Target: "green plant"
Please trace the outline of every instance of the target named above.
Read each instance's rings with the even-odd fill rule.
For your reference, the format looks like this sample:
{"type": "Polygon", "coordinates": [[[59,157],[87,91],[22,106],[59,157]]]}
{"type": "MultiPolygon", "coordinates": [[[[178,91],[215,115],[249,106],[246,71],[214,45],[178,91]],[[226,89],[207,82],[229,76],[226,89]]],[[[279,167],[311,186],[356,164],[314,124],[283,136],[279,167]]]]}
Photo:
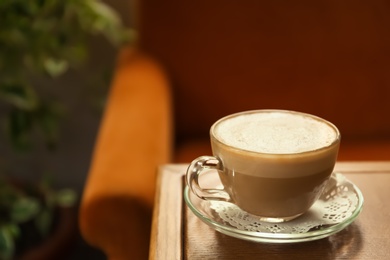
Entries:
{"type": "Polygon", "coordinates": [[[16,183],[7,179],[2,176],[0,180],[0,259],[12,259],[16,251],[23,252],[30,247],[42,242],[49,233],[52,228],[55,210],[61,207],[69,207],[75,205],[77,196],[74,191],[67,189],[57,191],[51,188],[47,181],[42,182],[37,185],[22,183],[24,184],[16,183]],[[34,236],[34,239],[23,239],[26,237],[30,238],[34,236]]]}
{"type": "Polygon", "coordinates": [[[33,80],[38,77],[45,77],[54,78],[60,76],[70,68],[79,66],[87,59],[88,47],[87,41],[89,35],[103,35],[113,44],[117,45],[125,42],[130,39],[130,32],[123,27],[115,12],[102,2],[98,0],[0,0],[0,98],[6,111],[6,132],[14,146],[21,149],[31,147],[31,134],[34,129],[42,134],[49,148],[56,143],[58,127],[58,122],[61,117],[61,111],[58,103],[47,99],[38,93],[39,86],[33,80]]]}
{"type": "MultiPolygon", "coordinates": [[[[99,0],[0,0],[0,95],[1,121],[5,127],[5,133],[14,147],[20,150],[27,150],[33,147],[35,136],[38,132],[43,138],[48,148],[54,148],[57,141],[59,122],[62,117],[61,103],[46,96],[38,79],[54,79],[62,75],[72,68],[76,69],[81,67],[88,57],[89,40],[91,36],[101,35],[114,45],[118,46],[131,40],[132,32],[123,27],[116,13],[108,6],[99,0]]],[[[46,236],[53,224],[53,216],[56,207],[75,203],[76,195],[72,190],[63,190],[57,191],[50,189],[46,182],[35,185],[15,185],[6,178],[0,178],[0,259],[11,259],[15,253],[25,245],[26,228],[42,239],[46,236]]]]}

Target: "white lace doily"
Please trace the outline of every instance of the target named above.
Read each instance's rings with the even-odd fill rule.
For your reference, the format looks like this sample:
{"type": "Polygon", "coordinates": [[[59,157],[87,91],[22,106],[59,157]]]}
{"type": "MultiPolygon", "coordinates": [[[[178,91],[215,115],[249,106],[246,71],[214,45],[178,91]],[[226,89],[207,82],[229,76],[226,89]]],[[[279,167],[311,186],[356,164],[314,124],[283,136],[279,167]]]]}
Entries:
{"type": "Polygon", "coordinates": [[[346,180],[344,176],[337,173],[333,175],[320,198],[305,214],[291,221],[282,223],[270,223],[261,221],[255,216],[245,212],[233,204],[225,202],[214,201],[210,201],[210,208],[227,224],[240,230],[267,233],[274,233],[293,234],[306,233],[313,230],[319,229],[342,222],[350,217],[354,213],[359,202],[359,199],[352,184],[346,180]]]}

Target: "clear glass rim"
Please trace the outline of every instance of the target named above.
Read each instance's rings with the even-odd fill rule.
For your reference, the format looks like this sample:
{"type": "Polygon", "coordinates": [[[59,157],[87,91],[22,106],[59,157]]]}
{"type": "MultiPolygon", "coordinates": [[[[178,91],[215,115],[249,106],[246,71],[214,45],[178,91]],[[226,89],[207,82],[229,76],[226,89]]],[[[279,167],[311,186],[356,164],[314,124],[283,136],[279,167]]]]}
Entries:
{"type": "Polygon", "coordinates": [[[241,151],[248,153],[261,155],[268,156],[275,156],[287,157],[304,155],[304,154],[323,151],[328,149],[334,146],[339,144],[341,140],[341,135],[339,129],[332,123],[318,116],[307,113],[290,110],[276,109],[261,109],[257,110],[252,110],[244,111],[228,115],[219,119],[211,126],[210,131],[210,138],[219,144],[234,150],[241,151]],[[336,137],[333,142],[326,146],[324,146],[318,149],[301,152],[295,153],[265,153],[252,151],[239,148],[229,145],[220,140],[215,136],[214,131],[215,127],[221,122],[229,118],[236,117],[241,115],[259,113],[259,112],[263,113],[267,113],[276,112],[290,114],[297,114],[305,117],[309,117],[320,121],[325,123],[335,130],[336,134],[336,137]]]}

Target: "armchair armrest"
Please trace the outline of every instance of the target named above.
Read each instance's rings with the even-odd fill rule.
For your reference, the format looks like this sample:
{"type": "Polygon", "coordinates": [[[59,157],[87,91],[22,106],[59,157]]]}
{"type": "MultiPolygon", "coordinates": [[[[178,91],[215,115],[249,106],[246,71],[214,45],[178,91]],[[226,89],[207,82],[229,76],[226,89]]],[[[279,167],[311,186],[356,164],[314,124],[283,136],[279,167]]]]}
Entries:
{"type": "Polygon", "coordinates": [[[105,252],[110,259],[143,259],[147,258],[150,235],[151,214],[154,197],[157,165],[169,162],[171,157],[171,122],[172,118],[171,107],[171,97],[168,80],[163,70],[154,60],[139,52],[126,49],[121,52],[105,112],[103,117],[82,199],[79,218],[81,233],[87,242],[105,252]]]}

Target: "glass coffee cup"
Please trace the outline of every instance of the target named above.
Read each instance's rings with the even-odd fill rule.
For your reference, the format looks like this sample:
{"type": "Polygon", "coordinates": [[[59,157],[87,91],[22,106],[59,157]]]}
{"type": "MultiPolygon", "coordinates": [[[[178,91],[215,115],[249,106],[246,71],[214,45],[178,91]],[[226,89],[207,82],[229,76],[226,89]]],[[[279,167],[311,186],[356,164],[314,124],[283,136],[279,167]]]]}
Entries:
{"type": "Polygon", "coordinates": [[[213,156],[202,156],[192,161],[187,170],[186,175],[187,184],[192,192],[201,199],[225,201],[233,203],[246,212],[257,216],[260,220],[270,222],[283,222],[291,220],[303,214],[311,207],[321,194],[327,182],[333,171],[336,161],[341,138],[340,133],[336,126],[326,120],[310,114],[285,110],[255,110],[233,114],[225,117],[214,123],[210,130],[210,139],[213,156]],[[223,189],[216,189],[202,188],[199,184],[199,179],[203,173],[208,175],[210,169],[216,170],[223,185],[223,189]]]}

